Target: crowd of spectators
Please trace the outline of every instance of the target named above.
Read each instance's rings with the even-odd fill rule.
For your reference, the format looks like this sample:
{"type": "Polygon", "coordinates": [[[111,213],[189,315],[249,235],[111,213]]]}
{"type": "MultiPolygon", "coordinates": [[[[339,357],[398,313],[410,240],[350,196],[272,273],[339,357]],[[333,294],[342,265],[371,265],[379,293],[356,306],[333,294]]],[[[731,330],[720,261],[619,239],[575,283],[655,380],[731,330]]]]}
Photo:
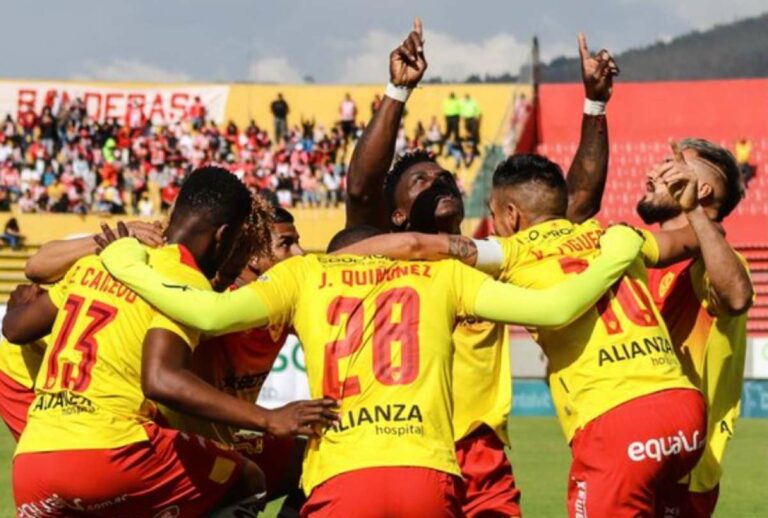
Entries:
{"type": "MultiPolygon", "coordinates": [[[[338,123],[328,128],[302,116],[298,124],[289,125],[290,106],[281,94],[271,103],[274,137],[254,121],[242,129],[233,121],[220,126],[208,119],[205,107],[197,97],[183,120],[161,125],[146,119],[140,109],[130,110],[125,118],[97,121],[90,117],[81,99],[62,105],[49,98],[39,113],[23,106],[17,116],[7,115],[0,129],[0,211],[7,211],[14,202],[22,212],[103,213],[154,216],[170,207],[186,175],[198,166],[208,163],[224,164],[250,187],[278,205],[286,207],[312,207],[335,206],[344,201],[347,147],[358,139],[364,127],[355,102],[348,93],[340,103],[338,123]]],[[[446,133],[434,116],[427,127],[419,120],[411,136],[402,129],[397,142],[397,152],[423,147],[455,158],[457,167],[470,164],[477,154],[477,121],[467,117],[468,144],[464,145],[452,126],[446,133]]],[[[371,104],[371,116],[378,108],[382,98],[376,97],[371,104]]]]}

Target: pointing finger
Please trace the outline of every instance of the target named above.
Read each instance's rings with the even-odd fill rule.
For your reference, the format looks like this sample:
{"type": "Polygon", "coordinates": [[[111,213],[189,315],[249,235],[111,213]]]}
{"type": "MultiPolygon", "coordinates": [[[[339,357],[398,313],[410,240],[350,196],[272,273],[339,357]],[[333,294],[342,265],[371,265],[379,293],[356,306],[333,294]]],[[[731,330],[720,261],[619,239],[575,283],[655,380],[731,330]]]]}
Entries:
{"type": "Polygon", "coordinates": [[[586,37],[583,32],[579,32],[578,37],[579,53],[582,61],[588,58],[590,55],[587,45],[586,37]]]}
{"type": "Polygon", "coordinates": [[[420,39],[424,38],[423,37],[423,26],[421,18],[419,16],[415,16],[417,17],[414,17],[413,26],[413,31],[417,33],[420,39]]]}

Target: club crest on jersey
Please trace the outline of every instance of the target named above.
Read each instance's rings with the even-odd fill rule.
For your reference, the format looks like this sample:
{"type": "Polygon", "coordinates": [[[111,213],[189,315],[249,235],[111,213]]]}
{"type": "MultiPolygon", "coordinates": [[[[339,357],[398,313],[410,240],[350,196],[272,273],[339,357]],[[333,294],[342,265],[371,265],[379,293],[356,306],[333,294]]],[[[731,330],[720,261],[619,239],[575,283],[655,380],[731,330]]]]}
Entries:
{"type": "Polygon", "coordinates": [[[662,278],[659,284],[658,291],[658,296],[663,299],[667,294],[674,280],[675,276],[674,272],[669,271],[662,278]]]}

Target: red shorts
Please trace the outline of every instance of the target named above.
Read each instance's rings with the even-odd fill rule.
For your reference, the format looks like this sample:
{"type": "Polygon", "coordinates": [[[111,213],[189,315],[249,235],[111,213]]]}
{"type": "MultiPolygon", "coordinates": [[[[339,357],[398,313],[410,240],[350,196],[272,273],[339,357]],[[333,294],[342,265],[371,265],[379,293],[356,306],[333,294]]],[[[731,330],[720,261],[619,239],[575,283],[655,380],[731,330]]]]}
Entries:
{"type": "Polygon", "coordinates": [[[459,478],[447,473],[427,468],[413,467],[379,467],[352,471],[335,476],[314,488],[301,511],[301,518],[340,517],[371,518],[391,517],[406,518],[450,518],[463,516],[461,509],[461,482],[459,478]]]}
{"type": "Polygon", "coordinates": [[[653,516],[657,497],[664,492],[664,488],[676,483],[693,468],[701,456],[706,443],[706,409],[704,399],[698,391],[685,389],[663,391],[631,400],[590,421],[584,428],[576,433],[571,444],[573,457],[568,488],[568,516],[580,518],[609,516],[613,518],[653,516]]]}
{"type": "Polygon", "coordinates": [[[238,454],[201,437],[149,424],[146,428],[149,440],[114,449],[76,450],[18,454],[13,463],[13,486],[18,517],[48,517],[71,516],[73,509],[93,514],[115,517],[157,516],[201,516],[215,508],[241,474],[244,459],[238,454]]]}
{"type": "Polygon", "coordinates": [[[492,429],[487,426],[483,426],[456,443],[456,454],[465,484],[465,495],[462,505],[463,512],[469,518],[484,516],[498,516],[517,517],[522,516],[520,505],[521,493],[516,487],[512,467],[504,451],[504,445],[492,429]]]}
{"type": "Polygon", "coordinates": [[[265,435],[256,438],[239,441],[234,445],[236,451],[257,464],[264,474],[267,486],[267,500],[271,500],[285,495],[289,489],[295,488],[299,484],[304,447],[304,440],[292,438],[278,438],[265,435]]]}
{"type": "Polygon", "coordinates": [[[709,491],[700,493],[691,492],[686,484],[676,484],[666,489],[658,496],[657,503],[657,511],[656,516],[659,518],[712,518],[718,500],[719,492],[719,485],[709,491]]]}
{"type": "Polygon", "coordinates": [[[33,389],[25,387],[0,371],[0,416],[8,427],[15,440],[17,441],[27,423],[27,416],[29,407],[33,403],[35,396],[33,389]]]}

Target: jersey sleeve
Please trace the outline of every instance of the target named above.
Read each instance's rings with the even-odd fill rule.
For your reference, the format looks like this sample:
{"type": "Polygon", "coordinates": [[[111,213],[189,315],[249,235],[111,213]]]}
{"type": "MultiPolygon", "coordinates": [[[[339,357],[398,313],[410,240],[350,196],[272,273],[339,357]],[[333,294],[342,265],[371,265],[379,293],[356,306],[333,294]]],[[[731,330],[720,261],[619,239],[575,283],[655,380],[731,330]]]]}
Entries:
{"type": "MultiPolygon", "coordinates": [[[[178,336],[194,351],[199,342],[201,333],[198,330],[175,321],[159,311],[156,311],[147,329],[160,329],[168,331],[178,336]]],[[[177,266],[173,271],[169,271],[168,267],[157,269],[168,276],[176,282],[183,282],[194,288],[202,290],[210,290],[210,285],[203,275],[184,266],[177,266]]]]}
{"type": "Polygon", "coordinates": [[[455,266],[452,277],[452,287],[453,291],[456,295],[457,309],[458,316],[466,316],[475,314],[475,304],[478,297],[478,293],[485,282],[493,280],[490,276],[474,268],[468,266],[458,261],[452,261],[455,266]]]}
{"type": "Polygon", "coordinates": [[[256,290],[242,288],[237,290],[220,293],[196,288],[153,269],[147,262],[147,251],[134,238],[125,238],[117,241],[106,248],[98,257],[113,277],[119,280],[160,311],[176,321],[209,334],[218,334],[267,325],[269,316],[268,308],[256,290]]]}
{"type": "Polygon", "coordinates": [[[660,249],[654,233],[646,229],[638,229],[644,237],[644,242],[641,251],[641,255],[647,267],[652,267],[658,264],[660,257],[660,249]]]}
{"type": "Polygon", "coordinates": [[[269,315],[268,322],[269,327],[275,329],[285,329],[293,324],[294,309],[308,272],[307,261],[299,257],[296,257],[283,262],[270,269],[257,280],[240,289],[248,289],[262,300],[267,309],[269,315]]]}
{"type": "Polygon", "coordinates": [[[541,290],[527,289],[496,281],[489,281],[482,284],[477,292],[474,302],[465,308],[469,313],[484,319],[498,322],[530,326],[559,327],[568,324],[580,316],[593,306],[606,290],[623,275],[624,271],[636,260],[643,240],[632,229],[613,227],[601,239],[602,252],[585,271],[549,288],[541,290]]]}

